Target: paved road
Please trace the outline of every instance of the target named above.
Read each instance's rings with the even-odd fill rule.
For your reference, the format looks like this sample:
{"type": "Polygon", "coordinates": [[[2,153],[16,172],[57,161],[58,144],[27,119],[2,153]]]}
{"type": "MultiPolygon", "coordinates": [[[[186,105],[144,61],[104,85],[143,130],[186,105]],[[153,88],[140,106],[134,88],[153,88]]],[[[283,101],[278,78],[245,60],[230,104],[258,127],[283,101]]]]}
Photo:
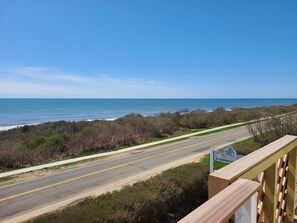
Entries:
{"type": "Polygon", "coordinates": [[[158,167],[168,163],[200,153],[209,149],[210,146],[214,147],[245,138],[249,135],[245,127],[241,127],[210,135],[197,137],[144,150],[140,150],[126,156],[115,158],[114,159],[98,161],[98,163],[63,171],[58,173],[36,179],[14,184],[0,188],[0,222],[35,211],[39,208],[45,207],[78,195],[95,188],[105,187],[111,184],[141,173],[158,167]]]}

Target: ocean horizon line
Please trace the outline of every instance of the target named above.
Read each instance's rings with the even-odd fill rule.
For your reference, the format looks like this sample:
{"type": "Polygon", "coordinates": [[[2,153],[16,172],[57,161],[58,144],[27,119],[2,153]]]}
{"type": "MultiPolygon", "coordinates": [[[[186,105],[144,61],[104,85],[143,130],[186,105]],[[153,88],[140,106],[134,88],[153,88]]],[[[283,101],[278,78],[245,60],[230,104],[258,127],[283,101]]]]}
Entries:
{"type": "Polygon", "coordinates": [[[0,100],[5,99],[21,99],[19,100],[28,99],[45,99],[43,100],[52,99],[56,100],[63,99],[75,99],[82,100],[86,99],[105,100],[114,100],[112,99],[121,100],[148,100],[185,100],[211,100],[249,100],[266,99],[264,100],[283,99],[297,99],[297,97],[241,97],[243,98],[239,97],[238,98],[234,97],[226,98],[214,97],[206,98],[208,97],[202,98],[176,98],[129,98],[118,98],[114,97],[108,98],[101,98],[81,97],[39,97],[23,97],[25,98],[17,97],[0,97],[0,100]]]}
{"type": "Polygon", "coordinates": [[[297,98],[258,98],[254,99],[250,98],[241,99],[237,98],[228,99],[222,98],[218,99],[214,98],[193,99],[189,98],[180,99],[176,98],[161,99],[145,98],[146,99],[138,98],[66,98],[6,98],[4,99],[0,98],[0,127],[5,128],[9,128],[9,126],[14,126],[34,124],[39,124],[48,122],[63,121],[101,120],[109,120],[119,118],[129,114],[139,114],[144,116],[153,115],[157,115],[161,113],[175,112],[185,110],[191,111],[201,109],[199,110],[211,111],[218,108],[230,109],[237,108],[248,108],[268,106],[273,106],[297,104],[297,98]]]}

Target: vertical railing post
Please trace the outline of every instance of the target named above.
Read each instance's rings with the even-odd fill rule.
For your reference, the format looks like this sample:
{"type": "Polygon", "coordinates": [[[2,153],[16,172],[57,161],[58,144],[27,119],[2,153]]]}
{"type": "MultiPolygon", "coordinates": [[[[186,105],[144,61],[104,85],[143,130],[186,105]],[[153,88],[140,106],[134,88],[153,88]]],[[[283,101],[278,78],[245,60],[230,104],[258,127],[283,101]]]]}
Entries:
{"type": "Polygon", "coordinates": [[[276,219],[276,215],[277,197],[277,180],[278,178],[277,173],[278,175],[277,168],[277,163],[274,163],[274,164],[267,169],[266,169],[264,173],[265,181],[265,189],[264,208],[264,222],[267,223],[275,223],[276,219]]]}
{"type": "Polygon", "coordinates": [[[286,204],[286,208],[285,223],[294,222],[295,207],[296,207],[295,203],[296,197],[296,170],[297,168],[296,155],[297,148],[295,148],[289,152],[288,155],[288,164],[287,181],[287,185],[286,204]]]}

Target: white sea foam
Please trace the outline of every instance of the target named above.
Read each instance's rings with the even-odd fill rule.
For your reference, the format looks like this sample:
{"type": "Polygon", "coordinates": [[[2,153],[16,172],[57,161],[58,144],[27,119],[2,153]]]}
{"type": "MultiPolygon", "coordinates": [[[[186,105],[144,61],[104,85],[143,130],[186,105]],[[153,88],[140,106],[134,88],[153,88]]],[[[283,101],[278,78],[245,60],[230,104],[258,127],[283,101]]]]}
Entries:
{"type": "Polygon", "coordinates": [[[113,121],[117,119],[118,118],[108,118],[103,120],[109,121],[113,121]]]}
{"type": "Polygon", "coordinates": [[[13,129],[18,128],[25,126],[39,125],[38,124],[40,123],[35,123],[37,124],[20,124],[14,125],[4,126],[0,126],[0,131],[5,131],[13,129]]]}
{"type": "MultiPolygon", "coordinates": [[[[99,120],[112,121],[116,120],[117,119],[119,118],[105,118],[103,119],[87,119],[84,121],[91,122],[99,120]]],[[[78,121],[80,120],[76,121],[76,122],[80,122],[78,121]]]]}
{"type": "Polygon", "coordinates": [[[11,125],[9,126],[0,126],[0,131],[5,131],[16,128],[26,126],[24,125],[11,125]]]}
{"type": "MultiPolygon", "coordinates": [[[[26,125],[30,126],[34,125],[43,124],[41,123],[36,123],[32,124],[33,123],[29,124],[20,124],[12,125],[4,126],[0,126],[0,131],[5,131],[13,129],[22,127],[26,125]]],[[[83,121],[92,122],[98,120],[114,121],[115,120],[119,118],[108,118],[104,119],[87,119],[83,121]]],[[[76,120],[73,122],[77,122],[82,121],[84,120],[76,120]]]]}

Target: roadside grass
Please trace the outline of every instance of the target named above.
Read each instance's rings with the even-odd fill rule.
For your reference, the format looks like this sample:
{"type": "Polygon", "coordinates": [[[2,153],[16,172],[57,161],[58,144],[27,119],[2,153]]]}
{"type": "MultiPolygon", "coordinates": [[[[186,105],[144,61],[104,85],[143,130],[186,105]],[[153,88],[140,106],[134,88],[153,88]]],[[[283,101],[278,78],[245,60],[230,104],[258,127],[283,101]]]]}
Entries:
{"type": "Polygon", "coordinates": [[[82,223],[97,222],[119,222],[133,222],[137,223],[152,222],[156,223],[171,222],[175,222],[207,200],[207,187],[208,165],[201,163],[191,163],[172,169],[165,171],[161,174],[144,181],[138,182],[131,186],[125,186],[122,190],[104,194],[95,198],[89,198],[73,206],[70,206],[61,210],[43,215],[28,221],[28,223],[67,223],[78,222],[82,223]]]}
{"type": "Polygon", "coordinates": [[[7,176],[9,177],[4,177],[0,178],[0,183],[8,181],[13,179],[17,176],[7,176]]]}
{"type": "Polygon", "coordinates": [[[58,170],[63,168],[74,167],[78,165],[90,163],[96,161],[102,160],[106,158],[107,157],[95,157],[97,158],[92,158],[84,160],[71,163],[64,164],[57,166],[45,168],[40,170],[41,171],[45,171],[58,170]]]}
{"type": "MultiPolygon", "coordinates": [[[[209,167],[210,163],[210,156],[211,155],[207,154],[201,158],[200,162],[208,165],[209,167]]],[[[222,168],[228,164],[225,163],[214,161],[214,169],[217,170],[222,168]]]]}

